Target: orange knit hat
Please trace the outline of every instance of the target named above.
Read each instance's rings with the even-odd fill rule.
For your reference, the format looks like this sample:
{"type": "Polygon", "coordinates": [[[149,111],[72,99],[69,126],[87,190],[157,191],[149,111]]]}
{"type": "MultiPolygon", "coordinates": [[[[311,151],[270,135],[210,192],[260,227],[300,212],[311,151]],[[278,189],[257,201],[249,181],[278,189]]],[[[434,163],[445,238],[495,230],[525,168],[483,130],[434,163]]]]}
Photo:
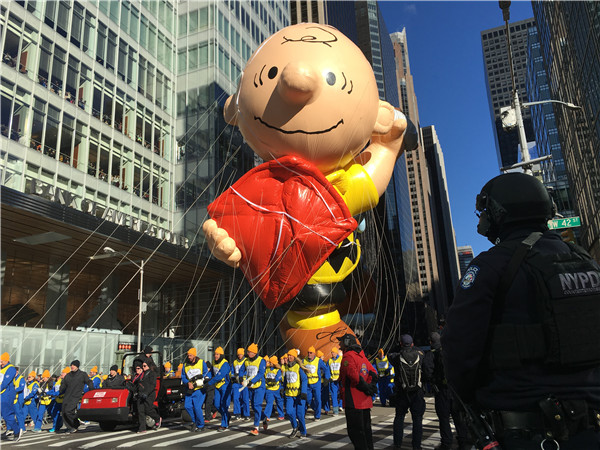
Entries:
{"type": "Polygon", "coordinates": [[[187,353],[189,355],[197,356],[197,352],[195,348],[190,348],[187,353]]]}
{"type": "Polygon", "coordinates": [[[296,349],[291,349],[290,351],[289,349],[288,355],[295,357],[298,357],[298,353],[296,349]]]}
{"type": "Polygon", "coordinates": [[[244,355],[245,353],[245,349],[243,348],[238,348],[237,351],[237,355],[244,355]]]}
{"type": "Polygon", "coordinates": [[[252,343],[247,347],[247,351],[250,352],[254,353],[258,353],[258,347],[256,343],[252,343]]]}
{"type": "Polygon", "coordinates": [[[92,372],[96,373],[98,372],[98,368],[99,367],[95,366],[89,371],[92,372]]]}
{"type": "Polygon", "coordinates": [[[43,371],[42,375],[43,379],[45,377],[50,378],[51,375],[49,369],[48,371],[47,369],[43,371]]]}
{"type": "Polygon", "coordinates": [[[5,361],[10,361],[10,357],[8,352],[5,352],[0,355],[0,360],[5,361]]]}
{"type": "Polygon", "coordinates": [[[310,346],[307,351],[309,353],[315,353],[315,351],[316,351],[314,346],[310,346]]]}
{"type": "Polygon", "coordinates": [[[64,367],[66,368],[62,369],[61,373],[70,373],[71,370],[70,367],[64,367]]]}
{"type": "Polygon", "coordinates": [[[269,360],[271,364],[276,365],[274,364],[278,364],[279,361],[278,360],[277,356],[272,356],[269,360]]]}
{"type": "Polygon", "coordinates": [[[222,347],[218,346],[220,347],[217,347],[214,351],[215,354],[219,354],[224,355],[224,351],[222,347]]]}
{"type": "Polygon", "coordinates": [[[35,371],[31,371],[28,376],[30,377],[34,377],[35,378],[37,374],[36,373],[35,371]]]}

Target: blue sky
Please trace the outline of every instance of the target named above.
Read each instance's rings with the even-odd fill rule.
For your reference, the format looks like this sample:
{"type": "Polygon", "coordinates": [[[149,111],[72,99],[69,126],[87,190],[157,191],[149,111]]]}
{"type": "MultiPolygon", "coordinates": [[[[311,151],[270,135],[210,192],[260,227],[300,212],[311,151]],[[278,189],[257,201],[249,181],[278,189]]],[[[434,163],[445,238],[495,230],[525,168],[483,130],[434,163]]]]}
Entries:
{"type": "MultiPolygon", "coordinates": [[[[497,1],[379,1],[389,33],[406,29],[410,64],[418,103],[421,126],[435,125],[444,155],[452,215],[458,245],[472,245],[475,255],[492,247],[488,240],[476,233],[475,197],[487,181],[500,173],[497,161],[492,125],[487,99],[480,32],[487,29],[505,25],[497,1]]],[[[513,1],[510,8],[510,23],[533,17],[530,1],[513,1]]]]}

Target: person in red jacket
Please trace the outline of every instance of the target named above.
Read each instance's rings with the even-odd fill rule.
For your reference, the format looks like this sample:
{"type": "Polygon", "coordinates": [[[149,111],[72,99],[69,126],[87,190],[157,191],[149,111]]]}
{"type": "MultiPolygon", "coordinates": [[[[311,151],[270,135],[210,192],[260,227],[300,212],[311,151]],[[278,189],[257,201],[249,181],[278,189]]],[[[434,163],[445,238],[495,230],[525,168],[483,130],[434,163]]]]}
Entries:
{"type": "Polygon", "coordinates": [[[356,449],[374,449],[373,443],[370,411],[373,406],[372,395],[377,391],[377,376],[356,338],[353,334],[346,334],[340,340],[340,348],[344,351],[340,371],[340,393],[346,417],[348,435],[356,449]]]}

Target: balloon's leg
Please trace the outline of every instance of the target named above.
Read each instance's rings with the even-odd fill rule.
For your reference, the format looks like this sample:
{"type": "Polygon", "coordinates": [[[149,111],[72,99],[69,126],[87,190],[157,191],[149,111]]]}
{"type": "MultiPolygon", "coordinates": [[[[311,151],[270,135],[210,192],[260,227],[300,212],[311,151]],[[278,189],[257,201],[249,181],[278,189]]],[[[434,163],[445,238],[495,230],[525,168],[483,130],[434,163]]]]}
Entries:
{"type": "Polygon", "coordinates": [[[288,349],[299,349],[301,355],[306,356],[309,347],[314,346],[316,351],[321,350],[328,360],[332,347],[340,348],[338,339],[347,334],[354,334],[353,330],[341,320],[337,310],[324,310],[310,311],[290,310],[282,320],[279,327],[282,336],[288,349]]]}

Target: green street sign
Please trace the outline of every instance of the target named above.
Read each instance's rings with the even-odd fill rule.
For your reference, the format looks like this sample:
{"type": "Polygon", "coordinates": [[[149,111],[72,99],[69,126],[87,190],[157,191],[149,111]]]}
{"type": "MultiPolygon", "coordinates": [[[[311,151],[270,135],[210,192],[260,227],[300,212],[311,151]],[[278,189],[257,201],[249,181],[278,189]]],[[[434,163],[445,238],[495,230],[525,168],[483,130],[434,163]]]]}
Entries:
{"type": "Polygon", "coordinates": [[[560,229],[576,227],[581,227],[581,221],[579,216],[575,216],[573,217],[564,218],[558,219],[553,219],[548,221],[548,228],[551,230],[556,229],[560,229]]]}

